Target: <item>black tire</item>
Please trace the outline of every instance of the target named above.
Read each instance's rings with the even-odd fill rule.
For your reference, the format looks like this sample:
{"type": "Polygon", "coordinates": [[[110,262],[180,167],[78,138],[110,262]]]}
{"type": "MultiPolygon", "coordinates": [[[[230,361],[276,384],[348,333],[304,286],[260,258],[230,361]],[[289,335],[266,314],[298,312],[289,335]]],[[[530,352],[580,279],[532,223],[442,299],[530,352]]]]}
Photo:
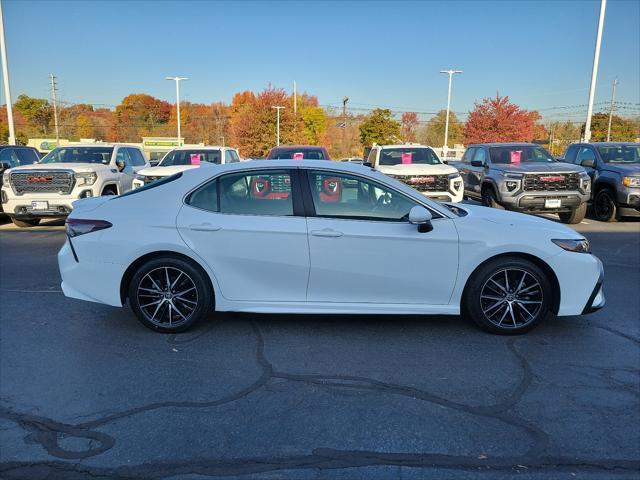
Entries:
{"type": "Polygon", "coordinates": [[[498,204],[497,195],[493,187],[487,187],[482,193],[482,205],[488,207],[499,209],[505,209],[499,202],[498,204]]]}
{"type": "Polygon", "coordinates": [[[596,195],[593,202],[593,213],[596,220],[604,222],[613,222],[619,220],[619,214],[617,205],[611,191],[605,188],[599,191],[596,195]]]}
{"type": "Polygon", "coordinates": [[[185,331],[204,318],[211,312],[214,301],[214,297],[211,285],[206,273],[193,263],[174,257],[159,257],[151,260],[144,264],[134,273],[128,288],[128,297],[131,308],[141,323],[152,330],[163,333],[176,333],[185,331]]]}
{"type": "Polygon", "coordinates": [[[579,224],[584,218],[586,214],[587,208],[587,203],[585,202],[575,209],[574,209],[569,212],[561,212],[558,214],[561,222],[567,224],[579,224]]]}
{"type": "Polygon", "coordinates": [[[11,220],[15,226],[22,228],[25,228],[37,226],[40,222],[41,218],[27,219],[21,219],[13,218],[12,216],[11,220]]]}
{"type": "Polygon", "coordinates": [[[474,322],[483,330],[495,334],[510,335],[526,333],[545,319],[551,311],[553,293],[550,282],[543,270],[534,263],[526,259],[514,256],[504,256],[488,262],[477,269],[467,283],[462,300],[463,315],[474,322]],[[504,281],[505,271],[510,284],[504,281]],[[516,287],[523,293],[518,294],[515,291],[516,287]],[[493,284],[497,278],[497,285],[493,284]]]}

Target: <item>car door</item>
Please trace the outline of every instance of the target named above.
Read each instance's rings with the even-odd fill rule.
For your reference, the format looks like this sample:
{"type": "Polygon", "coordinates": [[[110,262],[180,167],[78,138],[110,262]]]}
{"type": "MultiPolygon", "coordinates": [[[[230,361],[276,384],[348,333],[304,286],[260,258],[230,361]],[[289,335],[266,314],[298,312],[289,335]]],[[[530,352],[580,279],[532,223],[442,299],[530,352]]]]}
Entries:
{"type": "Polygon", "coordinates": [[[294,199],[292,180],[297,170],[281,169],[254,169],[225,174],[203,185],[189,195],[177,218],[177,226],[182,237],[190,248],[204,260],[214,273],[224,297],[234,301],[283,302],[305,302],[309,268],[309,258],[306,221],[300,206],[294,199]]]}
{"type": "Polygon", "coordinates": [[[133,182],[135,173],[133,167],[133,165],[127,147],[118,147],[115,156],[114,166],[118,168],[119,186],[119,193],[123,193],[132,189],[132,182],[133,182]],[[124,162],[124,167],[121,171],[117,166],[120,161],[124,162]]]}
{"type": "Polygon", "coordinates": [[[487,165],[489,160],[487,157],[487,150],[483,147],[476,147],[473,158],[470,158],[470,162],[468,169],[468,175],[466,181],[468,181],[468,190],[471,195],[477,198],[481,198],[481,191],[482,183],[484,179],[487,165]],[[470,163],[472,162],[481,162],[481,166],[475,166],[470,163]]]}
{"type": "Polygon", "coordinates": [[[328,302],[398,304],[424,304],[441,305],[448,304],[456,278],[458,263],[458,235],[452,221],[434,211],[433,230],[423,234],[407,220],[409,211],[417,201],[389,187],[363,176],[320,169],[304,170],[306,197],[313,206],[312,215],[307,218],[310,260],[309,284],[307,298],[309,302],[328,302]]]}
{"type": "Polygon", "coordinates": [[[463,180],[464,188],[466,194],[469,187],[468,186],[468,180],[470,163],[472,158],[475,153],[476,147],[469,147],[465,152],[460,162],[455,164],[458,169],[463,180]]]}

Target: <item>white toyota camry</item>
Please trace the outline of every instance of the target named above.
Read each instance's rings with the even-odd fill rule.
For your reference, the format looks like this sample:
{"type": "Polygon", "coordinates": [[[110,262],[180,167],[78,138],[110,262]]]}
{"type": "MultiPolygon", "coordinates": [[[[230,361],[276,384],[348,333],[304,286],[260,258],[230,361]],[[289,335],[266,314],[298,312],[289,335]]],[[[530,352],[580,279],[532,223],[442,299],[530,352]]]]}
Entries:
{"type": "Polygon", "coordinates": [[[588,241],[570,228],[541,218],[476,206],[437,204],[406,185],[365,166],[338,162],[276,160],[238,163],[186,171],[117,197],[100,197],[78,200],[66,224],[68,238],[58,255],[65,296],[117,306],[128,303],[143,324],[159,332],[177,332],[185,330],[214,311],[367,314],[463,314],[487,331],[505,334],[526,332],[552,313],[560,316],[585,314],[604,306],[602,262],[590,253],[588,241]]]}

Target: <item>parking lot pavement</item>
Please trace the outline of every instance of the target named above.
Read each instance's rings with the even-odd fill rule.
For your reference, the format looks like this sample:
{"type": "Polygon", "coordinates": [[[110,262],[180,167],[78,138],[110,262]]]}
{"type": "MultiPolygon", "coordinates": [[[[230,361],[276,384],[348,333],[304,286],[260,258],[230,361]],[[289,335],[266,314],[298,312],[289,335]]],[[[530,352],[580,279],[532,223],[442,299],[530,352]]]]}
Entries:
{"type": "Polygon", "coordinates": [[[155,478],[192,479],[208,477],[266,479],[393,479],[432,478],[445,479],[544,478],[638,478],[640,471],[640,222],[602,224],[588,219],[576,229],[585,233],[605,265],[607,306],[591,316],[553,319],[523,337],[501,337],[484,334],[457,317],[261,315],[222,314],[182,335],[159,335],[139,325],[130,311],[66,299],[60,291],[55,254],[65,238],[60,222],[20,231],[7,224],[0,226],[0,306],[2,343],[0,361],[0,479],[155,478]]]}

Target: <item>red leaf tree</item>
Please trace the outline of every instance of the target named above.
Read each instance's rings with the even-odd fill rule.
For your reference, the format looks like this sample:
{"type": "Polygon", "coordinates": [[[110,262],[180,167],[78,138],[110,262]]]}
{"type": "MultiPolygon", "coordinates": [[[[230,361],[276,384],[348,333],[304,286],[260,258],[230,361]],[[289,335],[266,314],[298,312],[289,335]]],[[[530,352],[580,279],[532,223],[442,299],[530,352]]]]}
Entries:
{"type": "Polygon", "coordinates": [[[510,102],[508,96],[502,97],[497,94],[495,98],[486,98],[480,103],[476,103],[474,110],[470,112],[464,129],[464,138],[465,144],[496,142],[531,142],[535,137],[534,125],[539,116],[538,112],[529,112],[510,102]]]}

